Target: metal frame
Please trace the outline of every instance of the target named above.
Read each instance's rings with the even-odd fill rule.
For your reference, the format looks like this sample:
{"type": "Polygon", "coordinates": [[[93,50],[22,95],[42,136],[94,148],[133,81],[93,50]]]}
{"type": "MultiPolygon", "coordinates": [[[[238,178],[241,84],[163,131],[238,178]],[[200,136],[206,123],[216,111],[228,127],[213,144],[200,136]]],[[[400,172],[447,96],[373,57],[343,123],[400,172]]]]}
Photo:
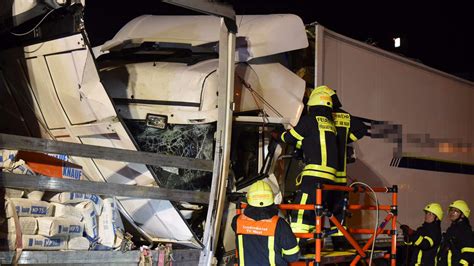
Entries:
{"type": "MultiPolygon", "coordinates": [[[[379,205],[377,209],[390,211],[374,233],[374,229],[357,229],[355,228],[345,229],[333,214],[323,210],[322,199],[322,190],[345,191],[355,193],[366,193],[371,191],[357,186],[351,187],[332,185],[326,185],[318,183],[316,191],[316,204],[281,204],[277,205],[280,210],[302,210],[315,211],[316,215],[315,222],[315,233],[294,233],[297,238],[315,238],[315,258],[311,261],[302,261],[291,263],[292,266],[315,265],[320,265],[328,263],[351,261],[350,266],[356,266],[361,259],[368,260],[366,251],[368,251],[375,239],[380,234],[386,234],[391,236],[391,249],[390,254],[382,254],[379,252],[374,252],[374,258],[382,258],[389,259],[392,266],[396,265],[397,230],[396,226],[398,211],[398,186],[373,188],[373,192],[392,193],[392,205],[379,205]],[[322,256],[323,228],[323,219],[324,215],[328,217],[354,248],[356,251],[356,255],[346,256],[342,256],[345,258],[328,258],[322,256]],[[351,234],[367,234],[371,236],[362,248],[351,234]],[[391,220],[391,230],[385,230],[384,228],[391,220]]],[[[354,210],[376,210],[378,206],[368,205],[349,205],[347,209],[354,210]]],[[[241,203],[236,210],[237,214],[241,214],[241,209],[247,206],[241,203]]]]}
{"type": "MultiPolygon", "coordinates": [[[[387,215],[382,223],[378,227],[376,231],[368,232],[365,229],[361,230],[354,229],[352,233],[365,234],[370,234],[372,235],[362,248],[352,236],[331,213],[324,213],[322,205],[322,190],[343,191],[358,193],[366,193],[371,191],[356,186],[352,187],[318,184],[316,191],[316,203],[315,207],[316,213],[316,230],[315,234],[316,240],[316,256],[314,265],[320,265],[321,261],[322,239],[322,216],[328,216],[330,221],[334,223],[351,245],[356,249],[358,254],[352,261],[350,265],[355,266],[362,258],[367,259],[366,251],[367,251],[375,240],[376,236],[387,231],[383,230],[390,220],[392,228],[388,233],[391,235],[391,253],[388,258],[391,260],[391,266],[396,266],[396,256],[397,234],[396,226],[398,198],[398,189],[395,184],[392,188],[388,187],[372,188],[374,192],[388,193],[392,193],[392,205],[388,206],[380,206],[381,209],[389,209],[390,211],[387,215]]],[[[373,206],[349,205],[349,209],[372,210],[377,209],[373,206]]]]}
{"type": "Polygon", "coordinates": [[[121,149],[74,143],[49,140],[37,138],[12,135],[0,133],[0,148],[9,149],[38,152],[64,154],[75,156],[90,158],[112,160],[160,166],[178,167],[179,168],[207,171],[212,171],[212,160],[208,160],[182,157],[178,156],[165,155],[149,152],[137,151],[121,149]]]}
{"type": "Polygon", "coordinates": [[[227,180],[229,174],[230,158],[230,150],[232,126],[232,117],[234,108],[233,97],[234,90],[235,48],[236,32],[232,32],[227,26],[223,18],[221,21],[219,46],[218,87],[218,114],[216,134],[216,143],[214,159],[214,166],[210,196],[209,206],[207,215],[203,241],[204,247],[201,254],[199,265],[212,265],[216,251],[224,208],[227,180]]]}
{"type": "Polygon", "coordinates": [[[209,203],[209,192],[191,191],[144,186],[138,186],[121,184],[98,182],[89,181],[58,178],[52,178],[44,176],[33,176],[4,172],[0,172],[0,187],[4,187],[30,189],[43,191],[66,192],[76,192],[115,196],[155,199],[175,201],[182,201],[205,204],[209,203]]]}
{"type": "MultiPolygon", "coordinates": [[[[138,250],[124,252],[118,251],[22,251],[21,255],[16,263],[19,264],[68,265],[68,264],[79,265],[77,264],[83,265],[87,264],[94,265],[109,265],[113,266],[118,265],[137,265],[139,264],[141,252],[138,250]]],[[[195,249],[176,249],[172,251],[172,261],[173,265],[191,265],[197,262],[200,251],[195,249]]],[[[0,252],[0,264],[15,264],[15,251],[6,251],[4,252],[0,252]]],[[[157,265],[158,255],[158,251],[154,250],[151,250],[153,265],[157,265]]]]}

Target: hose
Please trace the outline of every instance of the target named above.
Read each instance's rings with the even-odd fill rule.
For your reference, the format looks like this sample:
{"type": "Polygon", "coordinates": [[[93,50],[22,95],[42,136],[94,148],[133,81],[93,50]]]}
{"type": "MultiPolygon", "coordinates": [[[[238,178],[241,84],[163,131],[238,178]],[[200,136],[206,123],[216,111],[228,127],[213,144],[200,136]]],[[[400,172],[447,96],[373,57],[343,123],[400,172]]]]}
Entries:
{"type": "Polygon", "coordinates": [[[24,36],[29,34],[34,31],[37,27],[39,27],[42,22],[54,11],[56,10],[54,9],[52,9],[30,30],[26,32],[22,33],[18,33],[10,32],[12,35],[17,36],[24,36]]]}
{"type": "Polygon", "coordinates": [[[374,239],[372,245],[369,263],[369,266],[371,266],[372,263],[375,246],[375,241],[378,227],[379,219],[379,207],[378,200],[377,196],[375,192],[370,186],[365,183],[357,181],[351,184],[350,187],[352,187],[355,185],[362,185],[366,187],[371,191],[374,196],[375,200],[376,212],[376,220],[374,228],[374,239]]]}

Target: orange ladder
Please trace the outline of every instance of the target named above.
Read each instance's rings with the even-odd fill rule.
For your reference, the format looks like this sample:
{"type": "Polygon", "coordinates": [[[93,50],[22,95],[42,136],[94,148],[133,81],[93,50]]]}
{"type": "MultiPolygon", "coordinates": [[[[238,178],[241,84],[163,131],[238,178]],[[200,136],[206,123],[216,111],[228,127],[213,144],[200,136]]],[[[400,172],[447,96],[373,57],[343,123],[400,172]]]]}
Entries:
{"type": "MultiPolygon", "coordinates": [[[[355,266],[362,259],[369,260],[368,256],[366,252],[370,247],[375,239],[380,234],[391,235],[391,250],[390,254],[386,254],[383,258],[390,259],[392,266],[396,265],[397,230],[396,225],[398,208],[397,205],[398,189],[396,185],[389,187],[382,187],[372,188],[373,192],[386,193],[392,193],[392,205],[378,205],[379,210],[385,210],[389,212],[377,229],[374,235],[374,229],[363,229],[351,228],[346,230],[332,213],[323,210],[322,195],[322,190],[341,191],[345,191],[353,193],[365,193],[371,191],[361,186],[352,186],[354,187],[320,184],[318,182],[316,192],[316,205],[308,204],[282,204],[278,205],[279,209],[284,210],[314,210],[316,215],[315,222],[315,233],[294,233],[297,238],[315,238],[315,259],[311,262],[303,261],[291,263],[292,266],[307,265],[321,265],[322,240],[323,236],[322,229],[323,217],[327,216],[329,219],[338,229],[357,252],[350,265],[355,266]],[[357,241],[353,238],[352,234],[367,234],[372,235],[362,248],[357,241]],[[391,230],[386,230],[385,227],[391,220],[391,230]]],[[[373,205],[352,205],[348,204],[348,210],[376,210],[377,206],[373,205]]],[[[241,213],[239,206],[237,206],[237,214],[241,213]]],[[[245,208],[246,204],[241,204],[240,208],[245,208]]]]}

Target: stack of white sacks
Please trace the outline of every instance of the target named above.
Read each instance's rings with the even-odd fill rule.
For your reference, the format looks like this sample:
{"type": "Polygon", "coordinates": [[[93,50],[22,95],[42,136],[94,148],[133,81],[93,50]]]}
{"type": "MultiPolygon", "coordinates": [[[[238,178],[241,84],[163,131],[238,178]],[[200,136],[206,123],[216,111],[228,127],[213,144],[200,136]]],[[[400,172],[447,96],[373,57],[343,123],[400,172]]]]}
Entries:
{"type": "MultiPolygon", "coordinates": [[[[123,227],[114,198],[102,198],[96,195],[71,192],[64,192],[55,194],[46,201],[42,201],[44,192],[28,191],[6,188],[6,216],[8,224],[8,243],[11,250],[17,248],[16,241],[17,235],[22,237],[22,249],[28,250],[111,250],[120,246],[123,236],[123,227]],[[15,219],[19,222],[20,234],[17,230],[15,219]]],[[[3,155],[3,159],[0,164],[4,171],[23,174],[36,175],[22,160],[14,162],[14,156],[5,155],[6,151],[0,151],[3,155]]],[[[11,155],[15,151],[8,151],[11,155]]]]}

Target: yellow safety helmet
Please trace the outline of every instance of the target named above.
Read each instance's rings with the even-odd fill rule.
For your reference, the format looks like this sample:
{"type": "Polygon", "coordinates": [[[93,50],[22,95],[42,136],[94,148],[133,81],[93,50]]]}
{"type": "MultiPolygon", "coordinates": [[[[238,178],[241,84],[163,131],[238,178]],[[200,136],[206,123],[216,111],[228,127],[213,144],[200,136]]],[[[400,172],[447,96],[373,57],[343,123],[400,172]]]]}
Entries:
{"type": "Polygon", "coordinates": [[[458,209],[468,218],[470,214],[470,210],[466,202],[462,200],[457,200],[453,202],[449,205],[450,208],[453,207],[458,209]]]}
{"type": "Polygon", "coordinates": [[[314,89],[316,90],[313,90],[307,103],[307,106],[324,106],[332,108],[333,105],[331,97],[329,94],[323,91],[314,89]]]}
{"type": "Polygon", "coordinates": [[[332,101],[332,108],[341,108],[342,106],[342,105],[336,93],[336,91],[325,85],[321,86],[319,86],[314,89],[314,91],[317,91],[326,93],[331,97],[332,101]]]}
{"type": "Polygon", "coordinates": [[[432,213],[441,221],[443,217],[443,211],[441,205],[438,203],[428,203],[424,209],[424,211],[427,211],[432,213]]]}
{"type": "Polygon", "coordinates": [[[313,92],[315,91],[327,93],[328,95],[332,97],[332,96],[337,93],[336,92],[327,86],[323,85],[324,86],[319,86],[314,89],[313,92]]]}
{"type": "Polygon", "coordinates": [[[250,186],[249,190],[247,193],[247,201],[250,206],[259,207],[264,207],[272,205],[274,202],[273,192],[269,184],[261,180],[259,180],[250,186]]]}

